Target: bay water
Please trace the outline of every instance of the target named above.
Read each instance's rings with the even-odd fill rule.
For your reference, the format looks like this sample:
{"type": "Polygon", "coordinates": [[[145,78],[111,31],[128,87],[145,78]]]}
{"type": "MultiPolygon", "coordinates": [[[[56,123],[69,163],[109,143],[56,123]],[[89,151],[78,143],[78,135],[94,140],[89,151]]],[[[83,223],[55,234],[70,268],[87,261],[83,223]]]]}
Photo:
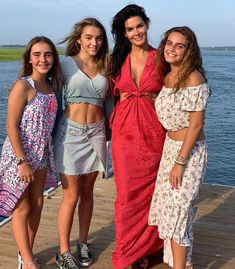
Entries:
{"type": "MultiPolygon", "coordinates": [[[[205,182],[226,185],[235,186],[235,51],[230,51],[202,50],[203,61],[207,76],[209,85],[212,91],[212,95],[210,96],[206,114],[205,129],[207,140],[209,157],[208,162],[208,166],[205,178],[205,182]]],[[[5,126],[7,107],[8,90],[17,76],[20,68],[20,62],[0,62],[0,149],[5,137],[5,126]]]]}

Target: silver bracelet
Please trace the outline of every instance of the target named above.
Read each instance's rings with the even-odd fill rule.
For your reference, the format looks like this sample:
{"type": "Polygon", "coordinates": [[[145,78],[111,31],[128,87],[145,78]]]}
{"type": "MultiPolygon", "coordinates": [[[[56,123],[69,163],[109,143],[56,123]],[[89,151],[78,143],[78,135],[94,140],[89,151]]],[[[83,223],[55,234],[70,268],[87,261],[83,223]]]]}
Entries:
{"type": "Polygon", "coordinates": [[[183,166],[185,165],[185,163],[177,161],[176,159],[175,162],[175,163],[180,165],[183,166]]]}
{"type": "Polygon", "coordinates": [[[186,159],[183,157],[179,155],[178,155],[175,160],[175,164],[176,163],[183,166],[186,164],[186,159]]]}

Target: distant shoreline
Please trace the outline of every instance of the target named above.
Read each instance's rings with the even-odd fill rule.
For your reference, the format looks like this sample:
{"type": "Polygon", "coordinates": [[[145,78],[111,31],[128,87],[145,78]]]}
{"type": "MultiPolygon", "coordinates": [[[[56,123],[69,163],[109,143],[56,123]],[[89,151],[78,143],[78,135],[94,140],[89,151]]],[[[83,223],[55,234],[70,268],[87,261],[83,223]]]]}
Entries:
{"type": "MultiPolygon", "coordinates": [[[[4,46],[0,46],[0,62],[9,61],[17,61],[21,60],[23,52],[24,52],[25,48],[25,46],[17,45],[6,45],[4,46]]],[[[65,53],[65,48],[60,47],[56,49],[58,50],[59,55],[64,55],[65,53]]]]}
{"type": "Polygon", "coordinates": [[[216,46],[214,47],[200,47],[201,50],[208,50],[223,51],[235,51],[235,46],[216,46]]]}
{"type": "MultiPolygon", "coordinates": [[[[4,45],[0,46],[0,62],[9,61],[17,61],[21,60],[23,52],[24,52],[25,46],[21,45],[4,45]]],[[[210,51],[235,51],[235,46],[216,46],[214,47],[200,47],[203,52],[203,50],[210,51]]],[[[58,50],[59,55],[65,55],[65,48],[63,47],[57,47],[57,52],[58,50]]]]}

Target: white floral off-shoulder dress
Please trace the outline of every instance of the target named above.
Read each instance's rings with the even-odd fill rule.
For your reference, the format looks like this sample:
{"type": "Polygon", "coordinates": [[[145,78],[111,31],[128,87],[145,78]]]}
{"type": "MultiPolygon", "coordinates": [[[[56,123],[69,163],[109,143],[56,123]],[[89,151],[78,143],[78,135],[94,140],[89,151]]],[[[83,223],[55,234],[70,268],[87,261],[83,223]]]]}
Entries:
{"type": "MultiPolygon", "coordinates": [[[[204,175],[207,162],[207,146],[205,141],[197,141],[190,154],[189,159],[185,167],[182,180],[182,186],[178,189],[172,189],[170,184],[169,177],[170,172],[175,163],[174,161],[180,150],[183,142],[181,141],[175,141],[171,139],[166,135],[163,151],[151,204],[149,216],[149,224],[158,226],[159,235],[164,241],[164,262],[173,267],[173,260],[171,248],[171,241],[172,239],[180,245],[188,247],[187,265],[191,265],[193,235],[192,230],[192,222],[196,211],[195,204],[204,175]]],[[[170,88],[163,87],[155,102],[155,106],[158,117],[160,121],[166,130],[176,131],[189,126],[189,111],[202,111],[206,109],[208,98],[210,94],[210,90],[207,84],[203,84],[198,86],[181,89],[175,92],[170,88]]]]}

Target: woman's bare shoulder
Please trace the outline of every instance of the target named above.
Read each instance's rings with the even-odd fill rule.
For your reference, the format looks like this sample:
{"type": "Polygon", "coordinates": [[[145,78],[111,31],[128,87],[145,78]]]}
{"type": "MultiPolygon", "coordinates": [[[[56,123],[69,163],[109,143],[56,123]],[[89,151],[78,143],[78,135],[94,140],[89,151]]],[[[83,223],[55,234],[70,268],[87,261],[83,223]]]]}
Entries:
{"type": "Polygon", "coordinates": [[[19,79],[14,82],[12,87],[10,91],[10,97],[11,95],[18,96],[27,96],[29,92],[32,88],[30,84],[29,85],[28,81],[21,79],[19,79]]]}
{"type": "Polygon", "coordinates": [[[189,76],[187,83],[187,85],[188,87],[197,86],[205,83],[206,82],[204,77],[203,76],[198,70],[194,70],[189,76]]]}

